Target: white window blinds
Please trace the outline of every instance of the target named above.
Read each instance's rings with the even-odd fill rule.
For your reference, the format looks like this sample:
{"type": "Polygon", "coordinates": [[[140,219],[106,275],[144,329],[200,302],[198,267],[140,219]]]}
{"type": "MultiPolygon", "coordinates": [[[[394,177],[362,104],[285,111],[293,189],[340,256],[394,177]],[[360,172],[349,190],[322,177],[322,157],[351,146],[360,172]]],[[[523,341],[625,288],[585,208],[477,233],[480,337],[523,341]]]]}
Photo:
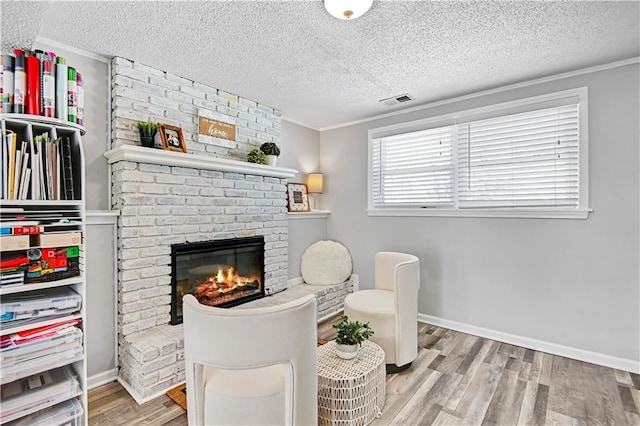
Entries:
{"type": "Polygon", "coordinates": [[[585,87],[430,117],[424,119],[369,130],[370,161],[368,211],[369,215],[394,216],[532,217],[567,218],[587,218],[589,209],[588,138],[588,90],[585,87]]]}
{"type": "Polygon", "coordinates": [[[373,207],[448,206],[454,205],[453,188],[453,168],[452,143],[454,127],[449,126],[380,138],[372,140],[372,181],[373,207]]]}
{"type": "Polygon", "coordinates": [[[458,125],[458,147],[457,179],[458,205],[462,208],[485,207],[497,207],[578,206],[579,185],[578,178],[578,105],[574,104],[471,122],[458,125]]]}

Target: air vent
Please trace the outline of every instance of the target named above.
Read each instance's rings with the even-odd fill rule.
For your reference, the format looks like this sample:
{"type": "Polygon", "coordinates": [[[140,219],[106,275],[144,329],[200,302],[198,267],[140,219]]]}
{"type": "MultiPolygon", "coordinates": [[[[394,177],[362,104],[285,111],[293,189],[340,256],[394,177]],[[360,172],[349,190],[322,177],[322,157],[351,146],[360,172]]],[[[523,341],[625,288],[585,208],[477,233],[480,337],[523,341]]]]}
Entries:
{"type": "Polygon", "coordinates": [[[408,102],[414,100],[414,99],[411,95],[407,94],[403,94],[392,97],[380,100],[381,103],[386,106],[392,106],[408,102]]]}

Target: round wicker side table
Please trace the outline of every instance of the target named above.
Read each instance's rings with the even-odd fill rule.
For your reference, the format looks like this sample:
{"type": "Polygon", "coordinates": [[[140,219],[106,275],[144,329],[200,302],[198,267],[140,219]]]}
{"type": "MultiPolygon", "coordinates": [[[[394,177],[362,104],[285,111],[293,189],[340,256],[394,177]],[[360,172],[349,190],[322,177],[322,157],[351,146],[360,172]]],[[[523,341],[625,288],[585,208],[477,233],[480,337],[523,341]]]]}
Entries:
{"type": "Polygon", "coordinates": [[[386,391],[385,386],[386,372],[384,360],[386,356],[380,346],[370,341],[365,341],[362,345],[357,356],[350,360],[341,359],[335,353],[335,340],[318,347],[318,409],[319,425],[338,425],[361,426],[367,425],[380,415],[385,402],[386,391]]]}

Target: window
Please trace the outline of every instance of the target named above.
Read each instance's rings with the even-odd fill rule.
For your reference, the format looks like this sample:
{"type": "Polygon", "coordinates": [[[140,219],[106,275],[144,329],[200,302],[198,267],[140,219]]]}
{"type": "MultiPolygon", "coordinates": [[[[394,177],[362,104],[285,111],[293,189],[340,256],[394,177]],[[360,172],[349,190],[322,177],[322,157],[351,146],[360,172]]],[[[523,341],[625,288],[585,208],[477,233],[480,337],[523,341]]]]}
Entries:
{"type": "Polygon", "coordinates": [[[528,217],[554,217],[587,218],[587,181],[586,88],[583,88],[434,118],[370,131],[370,166],[369,215],[438,215],[528,217]]]}
{"type": "Polygon", "coordinates": [[[374,205],[379,206],[391,205],[396,206],[424,206],[453,205],[453,165],[452,144],[454,127],[448,126],[428,130],[392,136],[374,141],[373,158],[372,164],[373,170],[374,205]]]}

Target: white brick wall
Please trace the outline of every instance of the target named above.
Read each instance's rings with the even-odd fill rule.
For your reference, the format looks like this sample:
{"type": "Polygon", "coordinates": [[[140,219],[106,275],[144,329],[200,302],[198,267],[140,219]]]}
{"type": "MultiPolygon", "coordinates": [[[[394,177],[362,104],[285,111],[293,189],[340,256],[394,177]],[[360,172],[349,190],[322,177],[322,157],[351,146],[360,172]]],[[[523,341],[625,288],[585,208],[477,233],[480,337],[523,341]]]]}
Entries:
{"type": "MultiPolygon", "coordinates": [[[[139,145],[139,135],[135,122],[149,120],[180,126],[183,132],[188,152],[217,157],[245,160],[248,152],[266,142],[280,142],[281,130],[281,112],[272,108],[238,96],[137,63],[116,56],[112,61],[112,148],[127,144],[139,145]],[[229,117],[236,125],[236,141],[198,135],[198,111],[201,108],[229,117]]],[[[156,146],[161,146],[159,134],[156,138],[156,146]]]]}
{"type": "Polygon", "coordinates": [[[276,291],[286,287],[287,249],[288,229],[285,201],[286,197],[284,179],[163,166],[129,162],[120,162],[113,165],[112,207],[121,210],[118,231],[118,256],[120,279],[119,329],[123,336],[160,324],[169,322],[169,311],[153,309],[163,305],[169,305],[170,285],[170,245],[176,243],[193,242],[260,235],[265,235],[265,289],[276,291]],[[131,315],[143,312],[144,316],[131,315]]]}

